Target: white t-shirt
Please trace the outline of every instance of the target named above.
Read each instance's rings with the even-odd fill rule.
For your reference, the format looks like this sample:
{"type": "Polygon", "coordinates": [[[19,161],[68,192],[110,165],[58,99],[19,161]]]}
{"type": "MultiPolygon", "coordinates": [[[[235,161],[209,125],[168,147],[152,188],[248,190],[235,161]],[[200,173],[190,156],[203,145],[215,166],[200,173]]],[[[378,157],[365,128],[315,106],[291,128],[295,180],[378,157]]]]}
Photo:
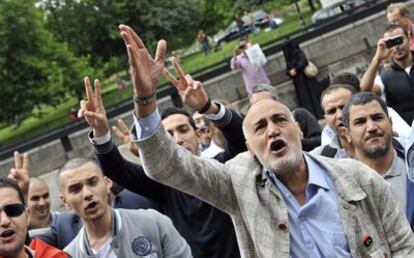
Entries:
{"type": "Polygon", "coordinates": [[[96,250],[92,248],[91,249],[93,253],[96,258],[117,258],[117,257],[112,248],[110,244],[112,240],[110,237],[100,248],[96,250]]]}
{"type": "MultiPolygon", "coordinates": [[[[374,84],[379,86],[381,92],[381,96],[383,96],[385,91],[385,87],[383,82],[380,76],[378,75],[375,77],[374,84]]],[[[410,65],[409,67],[405,68],[405,72],[409,75],[410,75],[411,67],[410,65]]]]}

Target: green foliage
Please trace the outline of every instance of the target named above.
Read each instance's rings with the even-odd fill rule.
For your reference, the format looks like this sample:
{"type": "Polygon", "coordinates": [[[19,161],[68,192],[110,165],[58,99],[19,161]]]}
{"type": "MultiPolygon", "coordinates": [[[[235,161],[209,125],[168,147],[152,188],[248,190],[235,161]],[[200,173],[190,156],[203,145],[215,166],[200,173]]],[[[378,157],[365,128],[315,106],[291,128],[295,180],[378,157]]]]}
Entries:
{"type": "Polygon", "coordinates": [[[167,40],[171,49],[190,43],[195,36],[195,32],[200,21],[200,16],[198,0],[182,0],[178,1],[162,0],[153,1],[149,0],[132,1],[128,0],[106,1],[85,0],[81,1],[65,0],[44,0],[41,4],[47,15],[47,26],[61,42],[67,42],[71,50],[75,52],[77,56],[85,56],[90,55],[91,65],[96,68],[103,67],[105,63],[117,57],[125,57],[125,49],[119,35],[118,24],[127,24],[131,26],[144,37],[150,49],[154,50],[157,40],[163,38],[167,40]]]}

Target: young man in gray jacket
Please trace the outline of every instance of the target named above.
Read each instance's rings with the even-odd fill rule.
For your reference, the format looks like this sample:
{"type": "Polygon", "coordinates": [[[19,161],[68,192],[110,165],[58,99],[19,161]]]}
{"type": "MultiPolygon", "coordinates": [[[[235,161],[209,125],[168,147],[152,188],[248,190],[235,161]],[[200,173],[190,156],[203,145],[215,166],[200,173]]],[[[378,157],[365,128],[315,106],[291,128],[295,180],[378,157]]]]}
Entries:
{"type": "Polygon", "coordinates": [[[60,197],[67,208],[72,209],[81,219],[84,225],[73,241],[64,250],[73,257],[103,257],[107,258],[126,257],[145,257],[157,258],[164,257],[175,258],[192,257],[190,248],[174,227],[170,219],[154,210],[135,210],[113,209],[109,204],[108,197],[110,190],[111,182],[108,178],[104,177],[100,168],[94,160],[83,158],[77,158],[67,161],[59,172],[58,181],[61,193],[60,197]]]}

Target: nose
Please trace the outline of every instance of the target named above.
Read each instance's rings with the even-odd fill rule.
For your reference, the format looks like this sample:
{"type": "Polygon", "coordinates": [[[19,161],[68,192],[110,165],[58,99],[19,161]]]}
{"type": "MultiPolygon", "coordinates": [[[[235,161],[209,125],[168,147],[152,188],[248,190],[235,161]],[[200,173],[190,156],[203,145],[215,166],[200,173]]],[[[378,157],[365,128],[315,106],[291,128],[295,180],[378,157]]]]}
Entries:
{"type": "Polygon", "coordinates": [[[269,138],[272,138],[277,136],[280,135],[280,130],[279,125],[278,127],[275,123],[271,122],[270,122],[267,129],[269,138]]]}
{"type": "Polygon", "coordinates": [[[88,200],[92,199],[93,195],[92,191],[91,191],[90,187],[86,186],[83,189],[83,196],[84,200],[88,200]]]}
{"type": "Polygon", "coordinates": [[[39,201],[39,206],[45,206],[46,203],[44,198],[40,198],[39,201]]]}
{"type": "Polygon", "coordinates": [[[181,134],[176,132],[175,134],[174,132],[174,137],[173,135],[176,144],[181,145],[185,144],[184,143],[183,136],[182,138],[181,134]]]}
{"type": "Polygon", "coordinates": [[[11,223],[10,219],[7,215],[2,209],[0,212],[0,227],[7,227],[11,223]]]}
{"type": "Polygon", "coordinates": [[[336,118],[338,121],[342,121],[343,113],[342,108],[337,108],[336,111],[336,118]]]}
{"type": "Polygon", "coordinates": [[[378,128],[376,123],[373,120],[369,119],[367,121],[367,131],[370,132],[376,132],[378,128]]]}

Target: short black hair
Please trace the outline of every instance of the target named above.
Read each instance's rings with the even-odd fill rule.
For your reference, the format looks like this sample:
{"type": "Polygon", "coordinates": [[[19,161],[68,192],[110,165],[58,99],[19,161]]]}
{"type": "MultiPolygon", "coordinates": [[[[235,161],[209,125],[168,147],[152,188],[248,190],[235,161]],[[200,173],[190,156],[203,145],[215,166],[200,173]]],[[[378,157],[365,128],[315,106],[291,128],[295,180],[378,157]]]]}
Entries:
{"type": "Polygon", "coordinates": [[[383,34],[394,31],[398,29],[401,29],[404,33],[407,38],[409,38],[409,33],[406,28],[400,25],[396,24],[389,24],[385,29],[383,34]]]}
{"type": "Polygon", "coordinates": [[[11,188],[15,190],[18,194],[18,196],[20,200],[23,205],[26,205],[24,195],[21,189],[18,185],[14,180],[8,178],[8,177],[3,176],[1,177],[0,178],[0,189],[7,188],[11,188]]]}
{"type": "Polygon", "coordinates": [[[187,117],[191,126],[192,126],[195,131],[197,128],[195,124],[195,122],[191,115],[185,110],[174,107],[167,107],[161,114],[161,120],[163,120],[169,116],[176,114],[181,114],[187,117]]]}
{"type": "Polygon", "coordinates": [[[357,76],[351,73],[346,72],[344,73],[338,74],[338,75],[333,77],[332,82],[331,84],[334,85],[342,84],[349,85],[353,86],[356,90],[358,92],[360,92],[360,81],[357,76]]]}
{"type": "Polygon", "coordinates": [[[362,105],[364,105],[370,102],[375,101],[379,103],[382,109],[388,118],[388,115],[389,117],[387,106],[385,102],[377,95],[371,92],[362,92],[354,95],[350,98],[344,106],[343,109],[343,116],[342,121],[345,127],[349,129],[350,121],[349,122],[350,116],[350,110],[351,106],[362,105]]]}
{"type": "Polygon", "coordinates": [[[61,176],[62,173],[68,170],[70,170],[78,168],[88,163],[91,163],[95,165],[103,175],[102,169],[101,168],[99,164],[96,160],[95,158],[77,157],[73,157],[75,158],[70,159],[64,163],[60,170],[59,170],[57,175],[58,185],[60,189],[61,190],[62,190],[61,187],[62,185],[60,180],[61,176]]]}
{"type": "MultiPolygon", "coordinates": [[[[325,89],[322,93],[320,99],[320,103],[322,107],[322,101],[325,96],[330,93],[339,89],[344,89],[350,91],[352,95],[356,94],[357,93],[356,89],[352,86],[347,84],[334,84],[325,89]]],[[[324,111],[323,107],[322,108],[324,111]]]]}

